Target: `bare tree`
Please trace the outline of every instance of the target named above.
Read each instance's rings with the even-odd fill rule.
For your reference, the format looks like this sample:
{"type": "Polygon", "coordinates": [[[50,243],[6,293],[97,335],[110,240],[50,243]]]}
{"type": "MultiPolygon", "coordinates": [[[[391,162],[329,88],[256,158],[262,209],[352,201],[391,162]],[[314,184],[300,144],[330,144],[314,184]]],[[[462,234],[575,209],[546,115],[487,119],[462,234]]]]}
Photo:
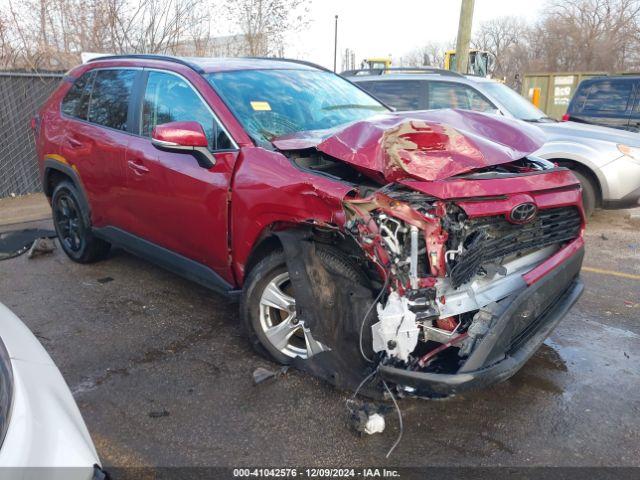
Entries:
{"type": "Polygon", "coordinates": [[[118,6],[118,0],[113,0],[116,10],[109,17],[119,20],[114,29],[114,36],[120,50],[138,53],[157,53],[172,52],[183,41],[188,39],[193,40],[192,33],[198,32],[202,24],[207,23],[206,9],[202,0],[143,0],[136,6],[118,6]]]}
{"type": "Polygon", "coordinates": [[[506,78],[508,83],[513,84],[516,75],[528,72],[594,71],[615,72],[640,69],[640,0],[548,0],[544,12],[534,24],[527,25],[520,19],[509,17],[495,19],[481,24],[474,38],[474,47],[491,51],[496,57],[495,75],[506,78]]]}
{"type": "Polygon", "coordinates": [[[633,64],[637,59],[627,57],[637,52],[640,16],[640,0],[553,0],[550,4],[549,12],[540,26],[549,40],[553,41],[554,50],[559,56],[550,60],[550,66],[560,67],[565,65],[571,69],[596,70],[623,70],[628,59],[633,64]]]}
{"type": "Polygon", "coordinates": [[[240,31],[245,38],[246,54],[252,56],[282,56],[285,44],[285,34],[298,31],[308,24],[308,0],[238,0],[225,3],[228,18],[240,31]]]}
{"type": "Polygon", "coordinates": [[[0,11],[0,65],[8,63],[12,53],[11,45],[9,41],[9,34],[7,21],[4,17],[0,11]]]}
{"type": "Polygon", "coordinates": [[[473,48],[490,52],[495,57],[494,75],[500,77],[513,78],[517,72],[517,64],[513,59],[514,55],[518,54],[520,50],[519,46],[523,44],[523,33],[527,31],[527,26],[522,19],[515,17],[501,17],[487,21],[481,24],[472,41],[473,48]]]}
{"type": "Polygon", "coordinates": [[[6,8],[0,12],[1,23],[0,38],[1,57],[4,68],[52,69],[64,69],[78,63],[81,51],[113,53],[174,53],[181,44],[202,42],[208,19],[207,0],[141,0],[135,3],[128,0],[26,0],[20,1],[8,0],[6,8]]]}
{"type": "Polygon", "coordinates": [[[402,56],[399,61],[401,67],[408,67],[431,66],[440,68],[444,68],[444,58],[446,50],[452,47],[452,41],[448,44],[440,42],[429,42],[423,46],[415,49],[402,56]]]}

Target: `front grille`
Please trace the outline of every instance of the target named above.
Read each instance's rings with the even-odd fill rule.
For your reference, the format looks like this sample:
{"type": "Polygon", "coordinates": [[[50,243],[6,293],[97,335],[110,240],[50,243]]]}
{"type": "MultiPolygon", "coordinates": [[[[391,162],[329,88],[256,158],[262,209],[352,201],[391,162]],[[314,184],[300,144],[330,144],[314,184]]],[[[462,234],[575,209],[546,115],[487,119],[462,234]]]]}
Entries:
{"type": "Polygon", "coordinates": [[[465,239],[465,251],[456,257],[455,261],[449,265],[449,275],[454,289],[467,282],[476,275],[483,265],[496,261],[513,254],[530,250],[537,250],[547,246],[566,242],[575,238],[579,235],[581,224],[581,217],[577,207],[562,207],[550,209],[540,210],[535,220],[527,224],[519,225],[508,222],[504,216],[482,217],[468,221],[466,229],[468,233],[465,239]]]}

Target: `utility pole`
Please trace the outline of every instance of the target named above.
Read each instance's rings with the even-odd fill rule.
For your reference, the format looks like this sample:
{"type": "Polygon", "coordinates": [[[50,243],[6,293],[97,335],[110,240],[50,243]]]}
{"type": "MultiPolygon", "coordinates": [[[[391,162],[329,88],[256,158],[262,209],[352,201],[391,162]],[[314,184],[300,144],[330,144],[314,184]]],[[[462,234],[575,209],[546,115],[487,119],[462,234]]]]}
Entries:
{"type": "Polygon", "coordinates": [[[334,46],[334,58],[333,71],[336,72],[337,70],[337,51],[338,31],[338,15],[335,15],[335,25],[334,46]]]}
{"type": "Polygon", "coordinates": [[[459,73],[467,75],[469,59],[469,47],[471,35],[473,15],[474,5],[474,0],[461,0],[461,7],[458,31],[456,45],[456,68],[459,73]]]}

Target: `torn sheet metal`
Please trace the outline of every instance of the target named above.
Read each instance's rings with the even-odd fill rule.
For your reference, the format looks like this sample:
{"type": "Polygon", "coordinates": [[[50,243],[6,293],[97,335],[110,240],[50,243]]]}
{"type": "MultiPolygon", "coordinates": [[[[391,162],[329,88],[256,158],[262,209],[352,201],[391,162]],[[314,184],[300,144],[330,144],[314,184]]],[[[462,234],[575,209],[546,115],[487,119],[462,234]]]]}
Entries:
{"type": "MultiPolygon", "coordinates": [[[[427,181],[439,180],[477,169],[509,162],[523,158],[541,147],[545,136],[537,127],[496,116],[461,110],[440,110],[436,111],[390,113],[354,123],[334,133],[316,145],[317,150],[350,164],[369,176],[386,182],[409,178],[427,181]]],[[[294,139],[286,138],[272,141],[277,148],[284,150],[303,145],[308,149],[318,138],[317,132],[310,132],[307,143],[301,135],[294,139]]]]}

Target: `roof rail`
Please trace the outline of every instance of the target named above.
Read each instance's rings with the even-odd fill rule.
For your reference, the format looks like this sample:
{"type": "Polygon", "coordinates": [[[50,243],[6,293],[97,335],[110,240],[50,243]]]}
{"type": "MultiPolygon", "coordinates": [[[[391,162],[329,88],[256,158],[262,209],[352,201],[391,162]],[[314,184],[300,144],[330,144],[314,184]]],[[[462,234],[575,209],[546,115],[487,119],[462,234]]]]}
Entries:
{"type": "Polygon", "coordinates": [[[205,73],[203,69],[196,65],[181,58],[167,55],[149,54],[125,54],[121,55],[112,55],[97,57],[88,60],[87,63],[98,61],[107,60],[129,59],[152,60],[168,61],[186,66],[200,74],[205,73]]]}
{"type": "Polygon", "coordinates": [[[317,69],[334,73],[333,71],[327,68],[309,61],[294,59],[287,58],[271,57],[248,56],[240,58],[250,59],[278,61],[294,63],[316,68],[317,69]]]}
{"type": "Polygon", "coordinates": [[[461,77],[465,76],[457,72],[436,67],[389,67],[391,68],[369,69],[368,68],[362,69],[347,70],[341,73],[342,76],[367,76],[365,75],[377,76],[385,74],[400,73],[412,74],[413,73],[420,74],[427,73],[438,74],[446,76],[461,77]]]}

